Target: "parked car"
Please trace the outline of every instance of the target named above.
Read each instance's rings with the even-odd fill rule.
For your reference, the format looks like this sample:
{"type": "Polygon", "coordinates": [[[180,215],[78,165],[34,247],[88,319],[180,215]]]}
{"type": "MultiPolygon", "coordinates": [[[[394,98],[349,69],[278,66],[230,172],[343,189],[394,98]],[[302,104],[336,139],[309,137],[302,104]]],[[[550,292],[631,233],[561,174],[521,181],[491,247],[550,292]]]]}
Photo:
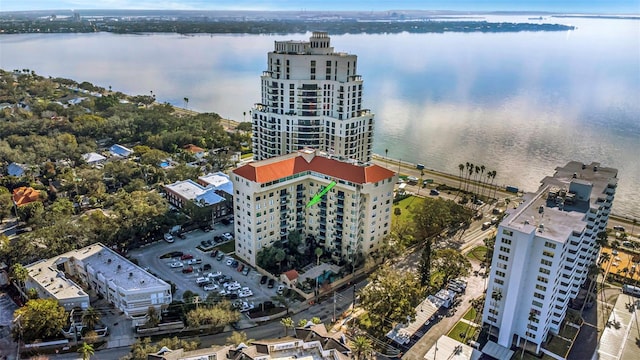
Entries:
{"type": "Polygon", "coordinates": [[[224,253],[222,252],[218,252],[217,256],[216,257],[217,260],[219,261],[223,260],[224,256],[224,253]]]}
{"type": "Polygon", "coordinates": [[[234,259],[232,258],[228,258],[226,261],[226,265],[228,266],[232,266],[234,259]]]}
{"type": "Polygon", "coordinates": [[[230,223],[231,223],[229,219],[225,218],[223,218],[222,220],[221,218],[221,223],[224,225],[230,225],[230,223]]]}
{"type": "Polygon", "coordinates": [[[228,232],[224,233],[223,232],[222,237],[223,237],[228,241],[229,241],[233,240],[233,236],[228,232]]]}
{"type": "Polygon", "coordinates": [[[217,279],[221,277],[222,277],[222,275],[220,271],[218,271],[214,273],[210,273],[206,275],[209,278],[213,279],[217,279]]]}
{"type": "Polygon", "coordinates": [[[237,267],[236,269],[238,272],[242,272],[242,271],[244,268],[244,264],[240,263],[237,267]]]}
{"type": "Polygon", "coordinates": [[[183,267],[184,265],[183,263],[178,261],[179,262],[173,262],[168,265],[172,268],[176,268],[183,267]]]}
{"type": "Polygon", "coordinates": [[[174,239],[172,235],[168,233],[165,233],[164,236],[164,240],[169,243],[173,243],[174,241],[174,239]]]}
{"type": "Polygon", "coordinates": [[[225,239],[224,237],[217,235],[213,237],[213,241],[216,243],[219,243],[224,241],[225,239]]]}
{"type": "Polygon", "coordinates": [[[498,218],[496,217],[492,217],[490,222],[491,222],[492,225],[496,224],[498,222],[498,218]]]}
{"type": "Polygon", "coordinates": [[[197,259],[193,258],[195,259],[191,259],[186,263],[189,265],[193,265],[202,263],[202,259],[197,259]]]}
{"type": "Polygon", "coordinates": [[[218,289],[219,287],[218,285],[214,284],[207,284],[209,285],[205,285],[204,288],[205,291],[213,291],[218,289]]]}
{"type": "Polygon", "coordinates": [[[452,284],[450,283],[447,287],[447,289],[451,290],[457,293],[462,293],[463,291],[463,289],[454,284],[452,284]]]}
{"type": "Polygon", "coordinates": [[[211,270],[212,267],[211,264],[204,264],[203,267],[203,271],[207,271],[211,270]]]}
{"type": "Polygon", "coordinates": [[[182,270],[183,273],[192,273],[193,271],[193,267],[191,266],[186,266],[188,267],[184,267],[182,270]]]}
{"type": "Polygon", "coordinates": [[[273,288],[275,283],[275,280],[273,279],[269,279],[268,282],[268,288],[273,288]]]}
{"type": "Polygon", "coordinates": [[[249,266],[245,266],[244,270],[242,272],[243,275],[248,276],[249,272],[250,272],[250,268],[249,266]]]}
{"type": "Polygon", "coordinates": [[[201,284],[207,284],[211,282],[207,277],[198,277],[196,280],[196,284],[200,285],[201,284]]]}
{"type": "Polygon", "coordinates": [[[253,296],[253,292],[252,291],[248,289],[249,290],[243,290],[238,292],[238,296],[239,298],[243,298],[253,296]]]}
{"type": "Polygon", "coordinates": [[[211,247],[212,245],[212,241],[210,240],[204,240],[200,242],[201,246],[206,247],[211,247]]]}
{"type": "Polygon", "coordinates": [[[284,285],[279,285],[276,292],[277,292],[278,295],[282,295],[284,291],[286,288],[286,286],[284,285]]]}
{"type": "Polygon", "coordinates": [[[431,189],[430,191],[430,195],[438,196],[440,194],[438,190],[434,189],[431,189]]]}
{"type": "Polygon", "coordinates": [[[623,233],[626,232],[624,227],[622,226],[613,226],[613,230],[623,232],[623,233]]]}
{"type": "Polygon", "coordinates": [[[235,282],[225,284],[225,288],[229,291],[233,291],[238,290],[242,287],[241,286],[237,281],[233,281],[235,282]]]}
{"type": "Polygon", "coordinates": [[[188,260],[193,258],[193,255],[189,254],[184,254],[181,256],[181,260],[188,260]]]}
{"type": "Polygon", "coordinates": [[[211,257],[215,257],[217,256],[219,251],[218,249],[213,249],[215,250],[211,251],[210,255],[211,257]]]}
{"type": "Polygon", "coordinates": [[[484,222],[482,225],[482,230],[485,230],[492,226],[491,222],[484,222]]]}
{"type": "Polygon", "coordinates": [[[267,275],[263,275],[260,280],[260,284],[264,285],[265,284],[267,283],[268,277],[267,275]]]}

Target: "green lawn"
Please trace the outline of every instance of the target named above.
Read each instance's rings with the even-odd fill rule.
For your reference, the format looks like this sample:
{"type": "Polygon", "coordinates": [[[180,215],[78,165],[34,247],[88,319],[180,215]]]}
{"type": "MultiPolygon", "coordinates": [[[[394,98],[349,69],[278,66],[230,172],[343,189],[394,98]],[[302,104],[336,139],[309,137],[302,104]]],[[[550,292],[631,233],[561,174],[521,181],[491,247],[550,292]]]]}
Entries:
{"type": "Polygon", "coordinates": [[[475,320],[477,313],[475,309],[476,308],[471,307],[465,314],[463,317],[465,319],[471,321],[475,321],[475,320]]]}
{"type": "Polygon", "coordinates": [[[393,214],[393,223],[396,224],[405,223],[411,221],[411,215],[412,213],[411,208],[419,205],[426,200],[419,197],[414,196],[410,196],[406,198],[393,205],[394,210],[393,214]],[[395,211],[396,207],[400,209],[401,213],[399,216],[395,215],[395,211]]]}
{"type": "Polygon", "coordinates": [[[466,344],[466,340],[474,337],[476,331],[475,327],[464,322],[460,321],[451,329],[447,336],[460,342],[466,344]]]}
{"type": "Polygon", "coordinates": [[[215,247],[214,249],[217,249],[227,254],[234,252],[235,252],[235,241],[229,241],[231,242],[227,242],[215,247]]]}
{"type": "Polygon", "coordinates": [[[557,336],[553,336],[552,340],[545,345],[544,344],[544,348],[554,353],[563,357],[567,355],[571,345],[571,342],[565,340],[557,336]]]}
{"type": "Polygon", "coordinates": [[[487,247],[485,246],[479,245],[481,246],[474,247],[467,255],[470,259],[474,259],[483,262],[485,261],[485,259],[487,251],[487,247]]]}

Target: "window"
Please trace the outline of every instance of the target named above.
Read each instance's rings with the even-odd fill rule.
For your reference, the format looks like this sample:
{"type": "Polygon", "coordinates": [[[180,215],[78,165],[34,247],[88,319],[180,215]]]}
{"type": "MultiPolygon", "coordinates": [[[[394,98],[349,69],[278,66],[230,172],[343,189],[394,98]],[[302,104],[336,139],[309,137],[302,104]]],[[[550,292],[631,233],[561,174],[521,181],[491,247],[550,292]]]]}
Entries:
{"type": "Polygon", "coordinates": [[[507,265],[503,263],[498,262],[497,265],[498,268],[505,270],[507,269],[507,265]]]}
{"type": "Polygon", "coordinates": [[[505,229],[503,229],[503,233],[502,231],[503,235],[505,235],[512,236],[513,234],[513,232],[505,229]]]}
{"type": "Polygon", "coordinates": [[[541,259],[541,264],[548,266],[552,266],[553,263],[550,261],[545,259],[541,259]]]}
{"type": "Polygon", "coordinates": [[[534,293],[534,297],[538,298],[539,299],[544,300],[545,296],[542,294],[535,292],[534,293]]]}
{"type": "Polygon", "coordinates": [[[536,284],[535,288],[538,290],[545,291],[546,291],[546,286],[541,286],[543,285],[536,284]]]}
{"type": "Polygon", "coordinates": [[[540,269],[539,267],[539,272],[544,274],[548,275],[550,274],[550,270],[546,269],[541,267],[540,269]]]}
{"type": "Polygon", "coordinates": [[[547,282],[548,284],[548,279],[544,277],[540,276],[538,276],[537,279],[538,281],[546,284],[547,282]]]}
{"type": "Polygon", "coordinates": [[[507,274],[501,271],[497,271],[495,272],[497,276],[503,277],[507,276],[505,275],[507,274]]]}
{"type": "Polygon", "coordinates": [[[543,304],[539,302],[534,300],[533,302],[532,300],[532,305],[537,306],[535,307],[540,307],[540,309],[543,305],[543,304]]]}
{"type": "Polygon", "coordinates": [[[545,241],[545,242],[544,246],[552,249],[556,249],[556,244],[548,241],[545,241]]]}
{"type": "Polygon", "coordinates": [[[501,240],[502,244],[503,243],[511,245],[512,242],[511,239],[503,238],[501,240]]]}
{"type": "Polygon", "coordinates": [[[501,254],[500,253],[498,257],[500,260],[507,261],[510,259],[506,256],[501,254]]]}
{"type": "Polygon", "coordinates": [[[554,257],[554,253],[549,251],[543,251],[543,256],[551,257],[552,258],[554,257]]]}
{"type": "Polygon", "coordinates": [[[500,285],[504,285],[504,281],[503,281],[499,279],[495,279],[494,281],[495,283],[500,285]]]}
{"type": "Polygon", "coordinates": [[[510,249],[506,247],[502,246],[500,247],[500,251],[508,253],[510,253],[510,249]]]}

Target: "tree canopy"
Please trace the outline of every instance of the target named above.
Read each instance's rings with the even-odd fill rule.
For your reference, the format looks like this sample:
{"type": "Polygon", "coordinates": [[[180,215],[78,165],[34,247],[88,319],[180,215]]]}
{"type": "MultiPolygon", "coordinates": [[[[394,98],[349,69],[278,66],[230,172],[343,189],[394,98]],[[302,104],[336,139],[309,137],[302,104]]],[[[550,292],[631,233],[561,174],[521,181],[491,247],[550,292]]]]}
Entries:
{"type": "Polygon", "coordinates": [[[67,316],[63,307],[58,304],[57,300],[53,299],[34,299],[28,301],[25,306],[18,309],[14,312],[14,322],[18,325],[13,328],[13,336],[15,340],[21,336],[25,343],[31,342],[40,339],[45,339],[58,336],[60,332],[67,320],[67,316]]]}

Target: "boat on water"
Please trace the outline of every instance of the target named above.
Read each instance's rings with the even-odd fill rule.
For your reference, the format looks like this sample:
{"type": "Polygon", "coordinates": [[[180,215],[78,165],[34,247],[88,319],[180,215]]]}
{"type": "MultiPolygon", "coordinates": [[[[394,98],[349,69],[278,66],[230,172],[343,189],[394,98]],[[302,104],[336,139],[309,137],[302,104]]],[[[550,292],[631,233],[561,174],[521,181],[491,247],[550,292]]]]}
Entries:
{"type": "Polygon", "coordinates": [[[540,17],[531,17],[527,19],[529,20],[545,20],[545,17],[544,19],[541,15],[540,17]]]}

